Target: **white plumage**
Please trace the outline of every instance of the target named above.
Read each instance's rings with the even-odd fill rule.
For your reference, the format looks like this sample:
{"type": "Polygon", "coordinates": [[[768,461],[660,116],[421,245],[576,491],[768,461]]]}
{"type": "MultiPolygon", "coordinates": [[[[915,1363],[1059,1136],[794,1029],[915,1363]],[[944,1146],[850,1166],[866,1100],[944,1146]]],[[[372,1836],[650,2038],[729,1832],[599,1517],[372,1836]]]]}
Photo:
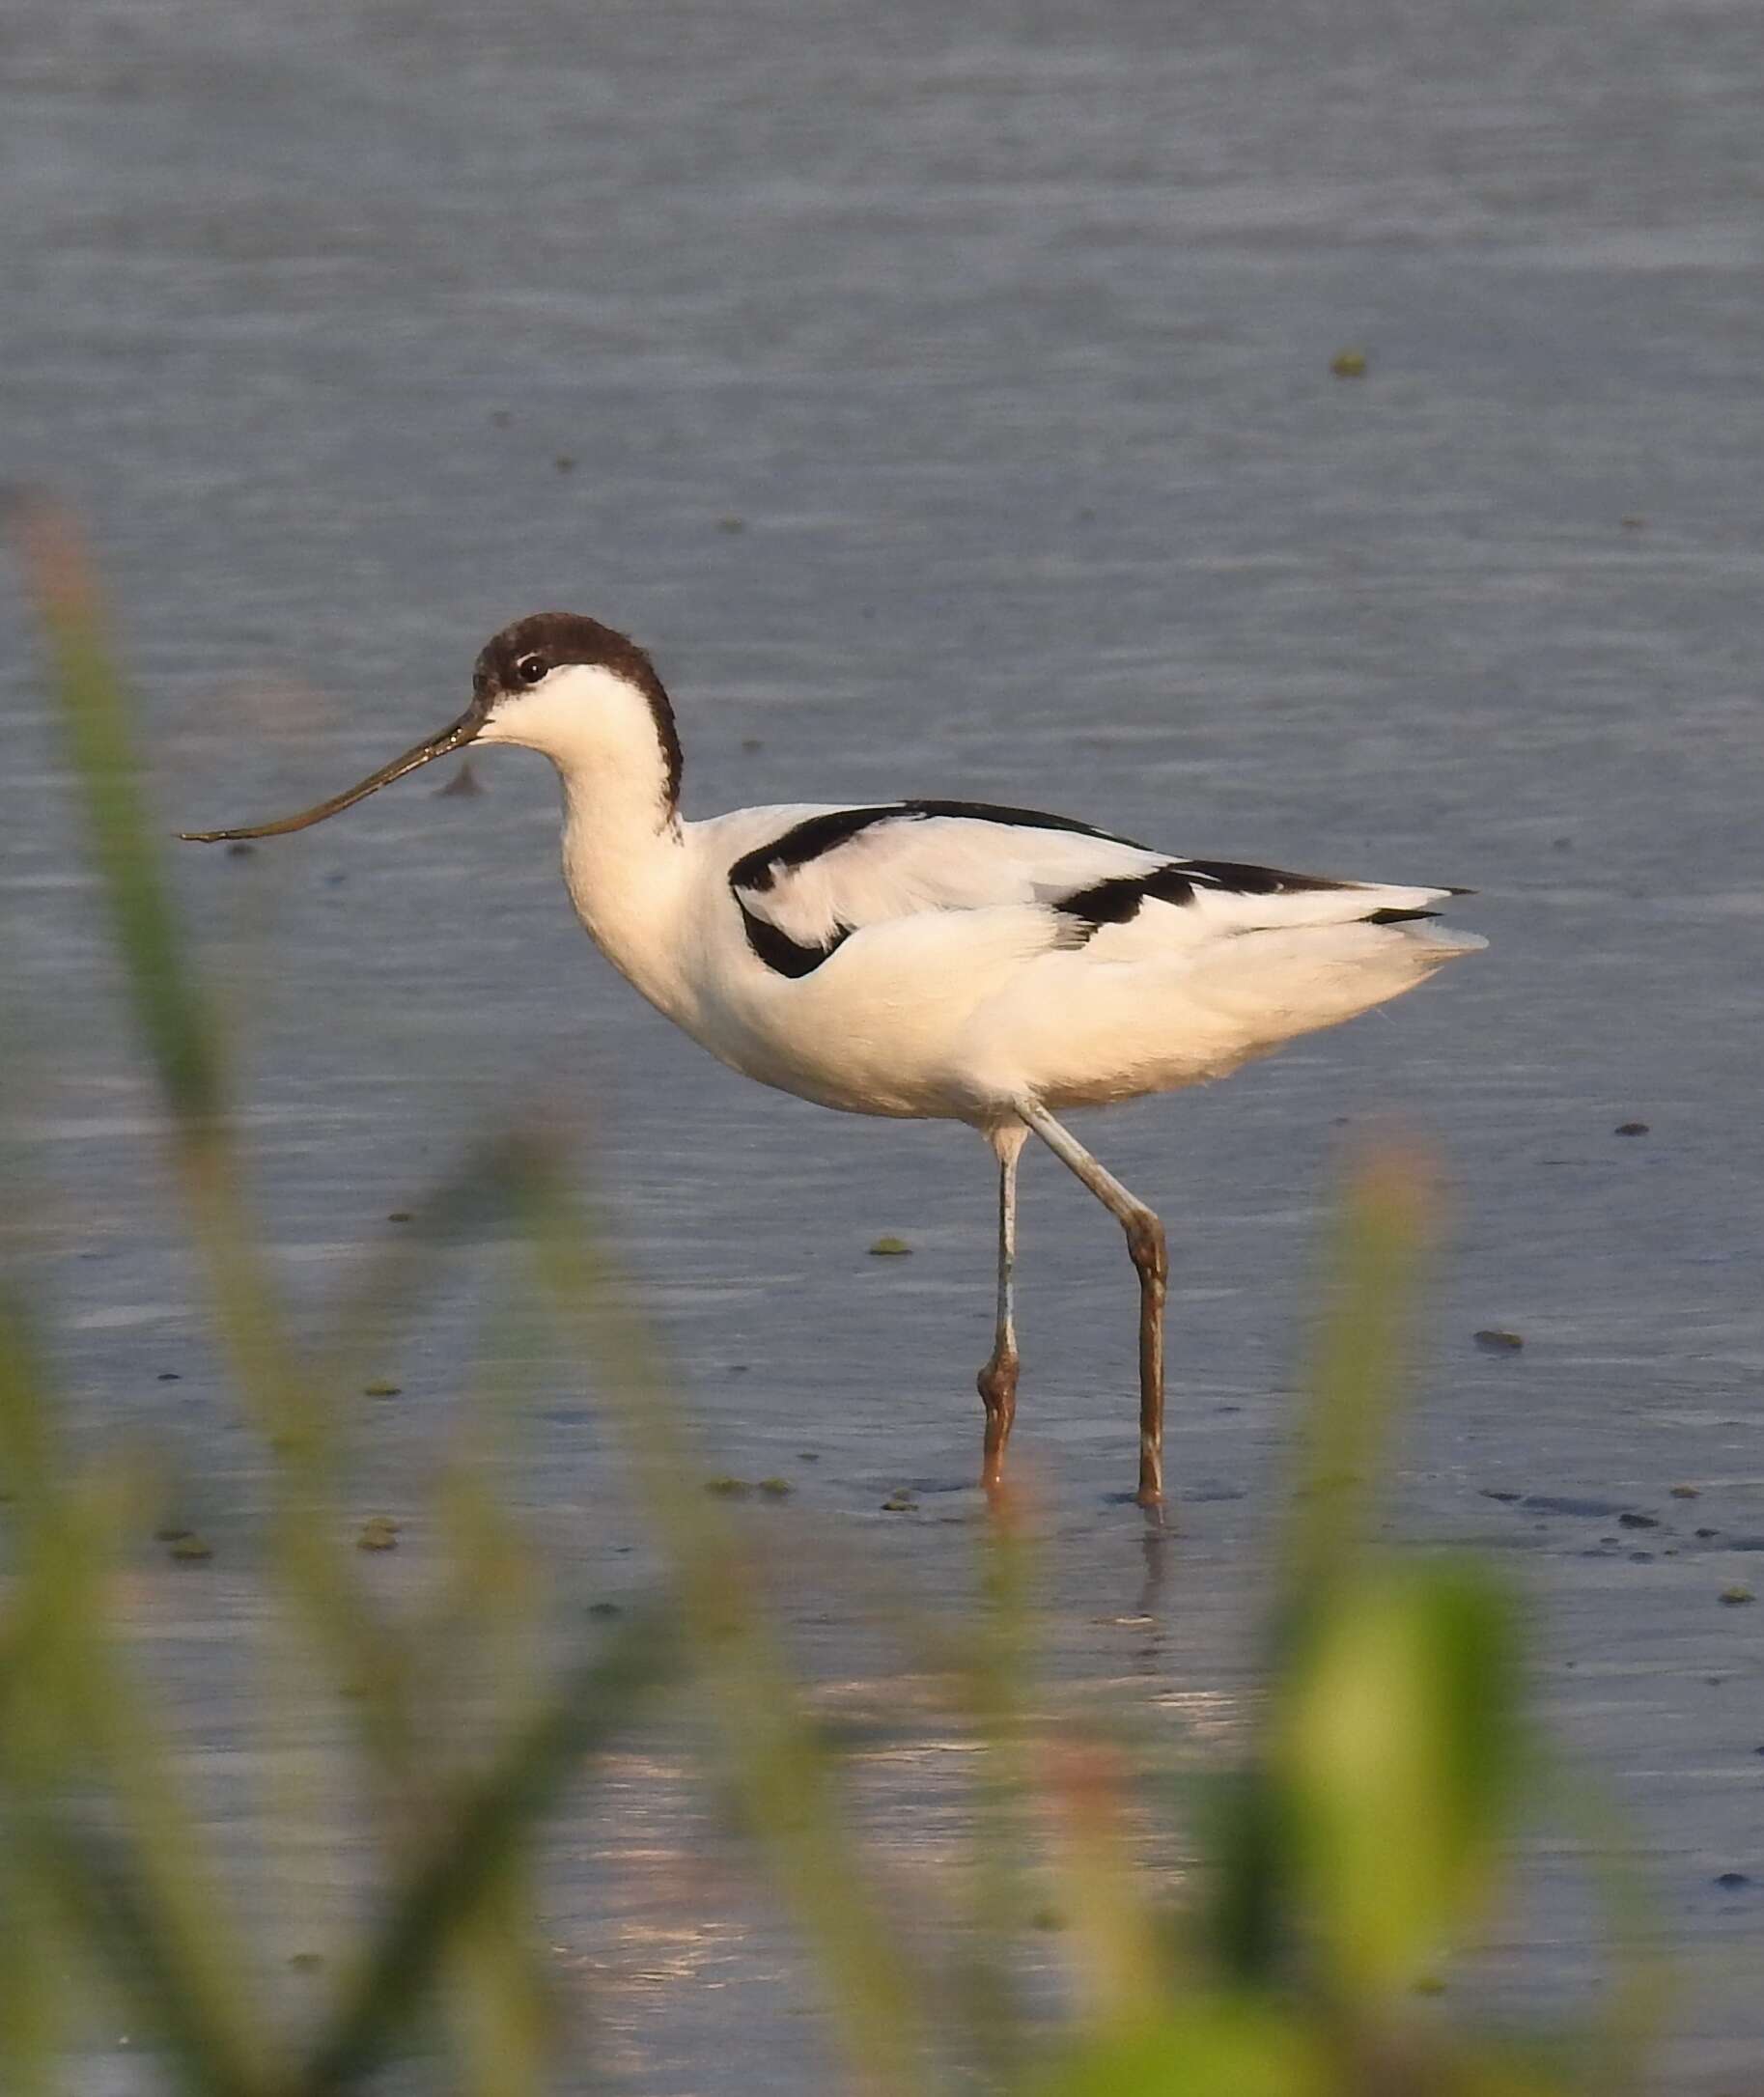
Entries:
{"type": "Polygon", "coordinates": [[[193,835],[208,839],[272,834],[321,820],[431,759],[470,742],[515,742],[549,756],[564,785],[564,875],[580,918],[610,960],[652,1003],[724,1062],[761,1081],[848,1112],[966,1121],[988,1137],[1000,1163],[999,1296],[994,1350],[979,1380],[988,1418],[983,1481],[996,1490],[1014,1412],[1018,1366],[1011,1300],[1017,1161],[1028,1132],[1038,1133],[1123,1222],[1141,1286],[1141,1502],[1162,1504],[1162,1227],[1053,1117],[1052,1108],[1097,1104],[1219,1076],[1297,1035],[1344,1021],[1418,984],[1443,963],[1485,943],[1439,926],[1431,907],[1460,890],[1328,879],[1161,853],[1058,816],[955,801],[752,808],[693,824],[679,811],[680,749],[670,703],[646,656],[623,636],[578,615],[547,613],[506,628],[479,657],[472,706],[459,721],[339,797],[281,823],[193,835]]]}

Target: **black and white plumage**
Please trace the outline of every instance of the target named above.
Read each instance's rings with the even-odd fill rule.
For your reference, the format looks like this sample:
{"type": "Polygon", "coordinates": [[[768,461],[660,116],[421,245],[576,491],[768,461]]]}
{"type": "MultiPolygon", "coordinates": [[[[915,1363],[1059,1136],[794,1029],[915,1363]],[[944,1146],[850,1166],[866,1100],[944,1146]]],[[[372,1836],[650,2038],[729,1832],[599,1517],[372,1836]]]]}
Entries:
{"type": "Polygon", "coordinates": [[[1482,940],[1442,928],[1434,907],[1460,890],[1338,880],[1159,852],[1061,816],[957,800],[756,808],[691,823],[680,812],[681,747],[670,701],[646,655],[626,637],[580,615],[543,612],[505,629],[480,654],[469,710],[452,725],[342,795],[280,823],[191,835],[206,840],[275,834],[320,821],[434,758],[472,743],[512,742],[546,754],[564,785],[564,876],[580,919],[609,959],[655,1006],[725,1062],[753,1078],[847,1112],[966,1121],[986,1135],[999,1161],[999,1293],[994,1351],[979,1380],[988,1416],[984,1482],[995,1489],[1014,1412],[1018,1361],[1012,1314],[1016,1165],[1027,1134],[1037,1133],[1122,1221],[1141,1285],[1141,1502],[1162,1501],[1163,1236],[1157,1219],[1054,1119],[1054,1109],[1110,1102],[1216,1077],[1301,1034],[1338,1022],[1404,992],[1482,940]]]}

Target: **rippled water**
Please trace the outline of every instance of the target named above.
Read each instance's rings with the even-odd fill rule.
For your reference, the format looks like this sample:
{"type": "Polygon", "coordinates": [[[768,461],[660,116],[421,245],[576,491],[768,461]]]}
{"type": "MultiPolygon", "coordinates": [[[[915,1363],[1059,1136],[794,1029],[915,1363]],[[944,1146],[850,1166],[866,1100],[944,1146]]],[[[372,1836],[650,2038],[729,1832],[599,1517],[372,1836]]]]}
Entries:
{"type": "MultiPolygon", "coordinates": [[[[97,535],[147,710],[166,825],[245,819],[327,792],[458,712],[481,638],[541,603],[587,608],[651,642],[683,714],[690,803],[938,792],[1057,805],[1176,849],[1476,887],[1492,951],[1416,997],[1231,1082],[1090,1124],[1103,1155],[1166,1215],[1174,1245],[1172,1460],[1196,1496],[1151,1629],[1098,1626],[1138,1606],[1141,1544],[1106,1494],[1132,1482],[1132,1284],[1112,1227],[1044,1160],[1025,1181],[1022,1453],[1050,1493],[1058,1671],[1162,1710],[1232,1714],[1299,1346],[1296,1317],[1343,1131],[1390,1114],[1436,1136],[1455,1189],[1424,1403],[1403,1470],[1403,1525],[1490,1547],[1536,1600],[1544,1715],[1632,1814],[1688,1964],[1673,2013],[1672,2087],[1718,2091],[1756,2062],[1763,1909],[1713,1887],[1722,1869],[1764,1875],[1764,1700],[1755,1613],[1717,1606],[1764,1526],[1764,1132],[1756,1109],[1764,897],[1759,369],[1764,368],[1764,59],[1750,0],[1465,9],[1431,0],[1088,9],[639,5],[13,5],[0,22],[3,464],[72,495],[97,535]],[[1483,1326],[1523,1331],[1519,1356],[1475,1352],[1483,1326]]],[[[190,853],[177,874],[248,1045],[249,1125],[292,1289],[311,1302],[480,1119],[537,1095],[591,1128],[601,1174],[728,1469],[801,1475],[784,1522],[832,1527],[933,1592],[964,1575],[971,1496],[935,1495],[907,1522],[875,1513],[887,1488],[968,1478],[989,1318],[989,1166],[962,1132],[859,1125],[744,1086],[665,1031],[585,948],[555,879],[553,788],[536,762],[482,760],[483,798],[434,798],[428,778],[247,859],[190,853]],[[882,1230],[910,1238],[910,1260],[864,1258],[882,1230]]],[[[31,663],[0,661],[10,1026],[38,1045],[12,1072],[47,1195],[40,1218],[93,1422],[166,1439],[223,1551],[195,1612],[247,1608],[225,1553],[256,1522],[254,1460],[202,1349],[31,663]]],[[[606,1951],[633,2088],[724,2088],[750,2024],[755,2085],[816,2071],[765,1979],[773,1947],[751,1921],[648,1967],[606,1951]]],[[[618,1494],[585,1408],[539,1411],[520,1490],[589,1583],[626,1578],[618,1494]]],[[[379,1477],[407,1478],[474,1344],[463,1310],[428,1328],[369,1431],[379,1477]]],[[[1572,1894],[1547,1859],[1495,1959],[1508,1995],[1549,2002],[1590,1971],[1572,1894]]],[[[934,1748],[879,1819],[904,1859],[930,1838],[940,1779],[934,1748]]],[[[828,1675],[848,1666],[840,1611],[801,1612],[828,1675]]],[[[587,1880],[566,1879],[583,1931],[617,1943],[587,1880]]],[[[220,1693],[196,1625],[190,1693],[220,1693]]]]}

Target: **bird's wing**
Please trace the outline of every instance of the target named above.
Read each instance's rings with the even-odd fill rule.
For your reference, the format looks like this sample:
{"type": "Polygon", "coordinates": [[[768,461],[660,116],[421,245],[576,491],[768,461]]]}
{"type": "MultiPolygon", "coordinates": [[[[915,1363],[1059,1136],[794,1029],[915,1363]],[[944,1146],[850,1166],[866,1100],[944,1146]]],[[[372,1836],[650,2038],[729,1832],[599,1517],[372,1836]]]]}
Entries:
{"type": "Polygon", "coordinates": [[[1152,904],[1162,944],[1274,925],[1341,922],[1377,915],[1417,914],[1445,891],[1336,881],[1229,862],[1179,859],[1054,815],[980,803],[918,800],[779,815],[793,818],[734,861],[728,879],[756,956],[780,974],[806,975],[853,935],[882,921],[922,913],[1027,904],[1046,910],[1050,945],[1078,945],[1107,931],[1103,952],[1123,943],[1113,929],[1137,920],[1152,904]]]}

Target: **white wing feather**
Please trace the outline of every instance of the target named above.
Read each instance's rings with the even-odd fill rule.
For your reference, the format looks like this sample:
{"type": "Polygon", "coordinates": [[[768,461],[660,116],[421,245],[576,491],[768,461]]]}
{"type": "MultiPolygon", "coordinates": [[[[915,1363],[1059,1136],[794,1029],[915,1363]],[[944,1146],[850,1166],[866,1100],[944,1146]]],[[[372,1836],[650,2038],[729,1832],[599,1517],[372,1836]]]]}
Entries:
{"type": "MultiPolygon", "coordinates": [[[[932,910],[961,910],[1024,903],[1048,908],[1050,937],[1060,932],[1060,907],[1112,882],[1136,883],[1165,873],[1185,901],[1135,900],[1125,922],[1101,921],[1095,936],[1097,960],[1186,945],[1248,930],[1355,922],[1382,910],[1419,911],[1452,892],[1442,888],[1326,881],[1223,862],[1191,861],[1080,829],[1039,825],[1022,811],[1000,811],[1001,821],[964,814],[923,813],[906,803],[883,814],[856,809],[793,807],[742,813],[771,823],[738,841],[746,848],[731,868],[731,884],[743,909],[802,948],[819,948],[879,922],[932,910]],[[815,825],[836,832],[848,822],[854,826],[828,844],[818,841],[815,825]]],[[[1068,931],[1082,920],[1067,915],[1068,931]]],[[[1123,907],[1134,892],[1123,885],[1123,907]]]]}

